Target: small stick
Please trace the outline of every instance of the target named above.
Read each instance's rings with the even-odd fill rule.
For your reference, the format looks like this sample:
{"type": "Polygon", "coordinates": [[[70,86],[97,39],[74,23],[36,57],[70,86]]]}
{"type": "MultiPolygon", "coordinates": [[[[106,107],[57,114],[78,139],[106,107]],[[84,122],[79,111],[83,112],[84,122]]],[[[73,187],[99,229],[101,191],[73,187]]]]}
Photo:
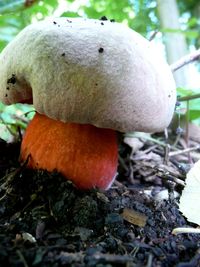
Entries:
{"type": "Polygon", "coordinates": [[[154,265],[152,263],[153,261],[153,255],[151,252],[148,256],[146,267],[150,267],[154,265]]]}
{"type": "Polygon", "coordinates": [[[159,31],[157,30],[155,30],[152,34],[149,39],[149,41],[151,41],[155,38],[159,31]]]}
{"type": "Polygon", "coordinates": [[[169,152],[169,157],[178,155],[187,153],[193,151],[200,149],[200,145],[197,145],[197,146],[189,148],[185,148],[187,149],[177,151],[169,152]]]}
{"type": "Polygon", "coordinates": [[[186,234],[184,233],[189,234],[200,234],[200,229],[198,228],[190,228],[184,227],[181,227],[173,229],[172,233],[173,235],[182,234],[186,234]]]}
{"type": "Polygon", "coordinates": [[[200,98],[200,94],[193,94],[195,95],[190,95],[182,97],[178,97],[178,101],[182,102],[183,101],[187,101],[200,98]]]}
{"type": "MultiPolygon", "coordinates": [[[[190,111],[189,106],[190,102],[188,99],[187,103],[187,107],[186,118],[186,125],[185,136],[185,140],[187,148],[189,148],[189,123],[190,115],[190,111]]],[[[189,163],[193,164],[191,163],[193,163],[192,160],[190,153],[190,151],[188,151],[188,159],[189,163]]]]}
{"type": "Polygon", "coordinates": [[[26,0],[24,4],[25,7],[29,7],[34,4],[34,3],[38,1],[39,0],[26,0]]]}
{"type": "Polygon", "coordinates": [[[25,267],[29,267],[23,255],[20,250],[16,250],[16,253],[22,262],[24,266],[25,267]]]}
{"type": "Polygon", "coordinates": [[[169,159],[170,147],[169,143],[165,148],[164,158],[164,162],[167,166],[168,165],[169,159]]]}
{"type": "Polygon", "coordinates": [[[185,182],[178,178],[174,177],[173,177],[170,179],[169,178],[169,177],[166,178],[170,181],[171,179],[171,181],[175,182],[175,183],[180,185],[184,187],[185,186],[185,182]]]}
{"type": "Polygon", "coordinates": [[[171,69],[173,72],[186,65],[198,59],[199,57],[200,59],[200,49],[199,49],[195,51],[185,56],[184,56],[174,63],[170,65],[171,69]]]}
{"type": "Polygon", "coordinates": [[[124,168],[124,170],[128,172],[129,169],[128,168],[125,163],[123,158],[120,156],[119,155],[119,159],[118,157],[120,165],[124,168]]]}
{"type": "Polygon", "coordinates": [[[102,260],[109,263],[116,265],[114,266],[119,265],[127,265],[128,263],[133,261],[133,258],[131,256],[125,255],[124,255],[107,254],[106,252],[106,254],[100,253],[96,252],[98,253],[93,254],[92,257],[94,259],[98,261],[98,262],[102,262],[102,260]]]}

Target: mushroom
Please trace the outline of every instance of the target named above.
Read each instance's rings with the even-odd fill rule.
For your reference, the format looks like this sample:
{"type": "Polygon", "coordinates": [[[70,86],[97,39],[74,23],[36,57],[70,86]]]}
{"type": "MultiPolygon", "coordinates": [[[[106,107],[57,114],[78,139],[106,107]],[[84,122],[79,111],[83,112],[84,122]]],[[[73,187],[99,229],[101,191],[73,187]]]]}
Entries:
{"type": "Polygon", "coordinates": [[[28,26],[18,34],[14,40],[10,42],[0,55],[0,99],[4,104],[21,103],[33,103],[36,111],[36,115],[28,126],[21,145],[21,160],[25,161],[29,155],[28,166],[32,168],[38,168],[50,171],[56,170],[74,182],[77,187],[83,189],[97,188],[108,189],[112,183],[117,173],[117,142],[116,131],[123,132],[137,131],[148,132],[160,132],[168,126],[173,116],[176,98],[175,82],[169,67],[152,43],[125,25],[111,21],[79,18],[62,18],[41,21],[28,26]]]}

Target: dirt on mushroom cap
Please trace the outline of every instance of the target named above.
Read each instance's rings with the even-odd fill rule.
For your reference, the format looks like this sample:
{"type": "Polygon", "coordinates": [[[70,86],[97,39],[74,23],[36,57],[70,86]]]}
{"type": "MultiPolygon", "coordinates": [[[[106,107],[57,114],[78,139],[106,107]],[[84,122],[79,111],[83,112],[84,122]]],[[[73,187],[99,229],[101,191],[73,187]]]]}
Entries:
{"type": "Polygon", "coordinates": [[[109,21],[103,21],[89,19],[75,18],[59,18],[39,22],[26,27],[4,50],[0,56],[0,99],[6,103],[20,102],[33,96],[33,104],[38,112],[55,119],[85,124],[89,123],[102,128],[110,128],[124,132],[136,130],[141,131],[160,131],[167,127],[173,115],[176,97],[175,85],[171,71],[165,61],[152,44],[140,35],[122,24],[109,21]],[[17,80],[8,93],[6,90],[8,78],[12,77],[13,72],[17,80]]]}

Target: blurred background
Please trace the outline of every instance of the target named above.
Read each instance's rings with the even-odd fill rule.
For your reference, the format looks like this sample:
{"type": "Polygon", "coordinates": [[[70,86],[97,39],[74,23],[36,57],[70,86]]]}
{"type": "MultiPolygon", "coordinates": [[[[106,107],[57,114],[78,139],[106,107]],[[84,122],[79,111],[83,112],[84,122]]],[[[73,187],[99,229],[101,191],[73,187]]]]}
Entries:
{"type": "MultiPolygon", "coordinates": [[[[0,51],[25,27],[31,23],[50,17],[58,17],[62,16],[69,17],[83,17],[100,19],[98,18],[105,16],[109,19],[113,19],[117,22],[124,23],[150,40],[155,43],[162,52],[169,64],[172,64],[185,55],[200,48],[200,1],[194,0],[157,0],[153,1],[149,0],[54,0],[0,0],[0,51]]],[[[186,101],[182,101],[178,109],[179,116],[181,113],[195,123],[200,125],[200,100],[199,96],[200,90],[200,59],[183,67],[174,73],[177,86],[177,93],[178,97],[186,97],[186,101]],[[194,97],[193,101],[189,99],[194,97]]],[[[25,105],[17,105],[6,107],[0,102],[0,137],[8,141],[13,141],[13,133],[16,133],[17,129],[25,129],[28,121],[31,117],[33,113],[33,107],[25,105]]]]}

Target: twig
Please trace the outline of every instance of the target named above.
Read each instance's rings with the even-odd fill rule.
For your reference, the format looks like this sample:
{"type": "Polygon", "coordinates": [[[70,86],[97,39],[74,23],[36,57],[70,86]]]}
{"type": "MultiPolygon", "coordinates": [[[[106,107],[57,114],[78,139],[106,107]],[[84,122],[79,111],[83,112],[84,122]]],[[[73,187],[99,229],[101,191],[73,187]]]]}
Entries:
{"type": "Polygon", "coordinates": [[[187,153],[192,151],[199,150],[200,149],[200,145],[197,145],[197,146],[189,148],[185,148],[187,149],[177,151],[169,152],[169,157],[173,156],[177,156],[178,155],[187,153]]]}
{"type": "Polygon", "coordinates": [[[36,2],[38,2],[38,0],[26,0],[24,4],[25,7],[29,7],[35,3],[36,2]]]}
{"type": "Polygon", "coordinates": [[[170,147],[169,143],[165,148],[164,157],[164,164],[167,165],[168,165],[169,159],[170,147]]]}
{"type": "Polygon", "coordinates": [[[173,181],[175,183],[184,187],[185,186],[185,182],[178,178],[173,176],[172,177],[168,176],[167,178],[169,181],[173,181]]]}
{"type": "Polygon", "coordinates": [[[146,267],[151,267],[152,265],[153,259],[153,255],[151,252],[148,256],[146,267]]]}
{"type": "Polygon", "coordinates": [[[155,30],[152,34],[149,39],[149,41],[151,41],[155,38],[159,31],[157,30],[155,30]]]}
{"type": "Polygon", "coordinates": [[[195,95],[190,95],[182,97],[178,97],[178,101],[182,101],[180,102],[184,101],[187,101],[200,98],[200,94],[193,94],[195,95]]]}
{"type": "MultiPolygon", "coordinates": [[[[186,123],[185,127],[186,125],[185,136],[185,140],[187,148],[189,148],[189,126],[190,112],[189,105],[190,103],[188,99],[187,103],[187,107],[186,118],[186,123]]],[[[190,151],[188,151],[188,159],[189,163],[192,163],[192,159],[190,153],[190,151]]]]}
{"type": "Polygon", "coordinates": [[[20,250],[16,250],[16,252],[22,262],[24,266],[25,267],[29,267],[23,255],[20,250]]]}
{"type": "Polygon", "coordinates": [[[124,168],[124,170],[128,172],[129,169],[128,168],[125,163],[123,158],[120,156],[118,157],[120,165],[124,168]]]}
{"type": "Polygon", "coordinates": [[[198,228],[193,228],[179,227],[181,228],[177,228],[173,229],[172,234],[174,235],[187,233],[185,234],[200,234],[200,229],[198,228]]]}
{"type": "Polygon", "coordinates": [[[173,70],[173,72],[186,65],[196,60],[200,57],[200,49],[199,49],[195,51],[185,56],[184,56],[174,63],[170,65],[172,72],[173,70]]]}
{"type": "MultiPolygon", "coordinates": [[[[127,255],[123,255],[107,254],[105,252],[105,254],[98,252],[94,254],[90,257],[98,263],[103,261],[109,263],[114,264],[114,266],[119,265],[124,265],[128,263],[133,261],[133,257],[127,255]]],[[[75,262],[82,262],[85,256],[82,252],[73,253],[65,252],[61,252],[61,256],[69,257],[75,262]]]]}

